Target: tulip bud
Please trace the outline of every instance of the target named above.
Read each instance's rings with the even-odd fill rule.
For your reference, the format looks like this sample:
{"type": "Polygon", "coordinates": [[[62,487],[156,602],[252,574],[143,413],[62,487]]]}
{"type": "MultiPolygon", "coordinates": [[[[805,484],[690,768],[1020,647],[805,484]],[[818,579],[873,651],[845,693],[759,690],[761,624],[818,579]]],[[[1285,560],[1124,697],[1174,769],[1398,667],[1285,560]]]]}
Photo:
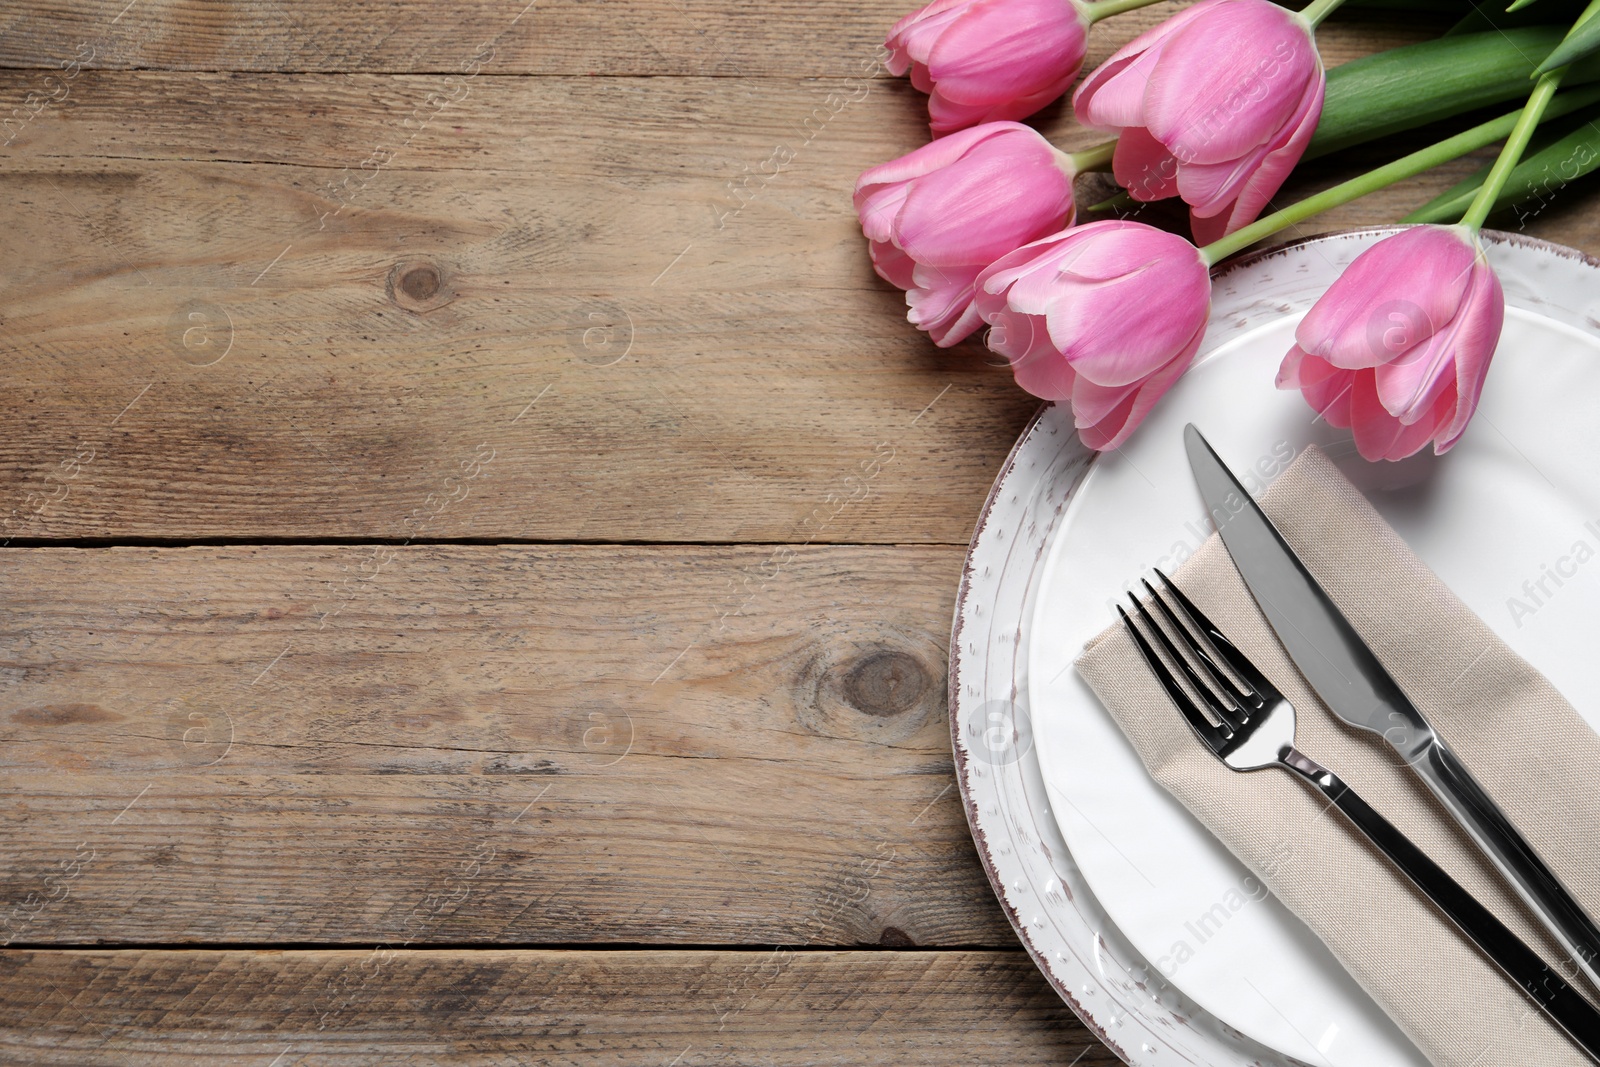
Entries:
{"type": "Polygon", "coordinates": [[[1015,122],[987,123],[935,141],[896,160],[863,172],[856,186],[854,201],[878,274],[907,293],[908,320],[929,333],[940,348],[956,344],[982,326],[972,303],[974,281],[984,267],[1028,242],[1071,224],[1074,216],[1071,160],[1036,132],[1015,122]]]}
{"type": "Polygon", "coordinates": [[[1331,426],[1351,429],[1359,453],[1368,460],[1402,460],[1432,441],[1436,455],[1448,451],[1460,437],[1476,407],[1503,326],[1505,303],[1502,289],[1474,231],[1461,227],[1416,226],[1379,242],[1360,255],[1309,311],[1296,330],[1296,345],[1287,355],[1278,374],[1278,388],[1297,389],[1331,426]]]}
{"type": "Polygon", "coordinates": [[[1119,446],[1188,367],[1200,344],[1209,315],[1210,285],[1208,265],[1195,247],[1181,237],[1135,222],[1102,221],[1071,229],[1031,243],[1002,258],[978,275],[976,304],[983,320],[992,326],[986,344],[1010,361],[1018,384],[1036,397],[1071,404],[1079,436],[1091,449],[1108,450],[1119,446]]]}
{"type": "Polygon", "coordinates": [[[1135,39],[1095,70],[1074,93],[1073,105],[1084,125],[1120,133],[1113,161],[1114,176],[1135,200],[1147,201],[1179,195],[1189,206],[1196,240],[1206,245],[1256,219],[1305,151],[1322,112],[1326,76],[1309,25],[1300,16],[1266,0],[1204,0],[1135,39]]]}
{"type": "Polygon", "coordinates": [[[897,22],[885,42],[891,53],[886,67],[898,76],[910,69],[913,86],[929,95],[931,129],[936,137],[982,122],[1026,118],[1063,94],[1076,78],[1086,53],[1089,21],[1079,0],[937,0],[897,22]]]}

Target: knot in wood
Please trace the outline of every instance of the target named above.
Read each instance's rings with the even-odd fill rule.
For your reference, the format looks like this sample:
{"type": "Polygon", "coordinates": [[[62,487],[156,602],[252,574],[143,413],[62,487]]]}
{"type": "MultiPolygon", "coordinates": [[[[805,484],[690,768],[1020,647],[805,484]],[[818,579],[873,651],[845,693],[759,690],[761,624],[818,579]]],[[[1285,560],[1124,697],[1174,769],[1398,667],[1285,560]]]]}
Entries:
{"type": "Polygon", "coordinates": [[[409,259],[396,264],[390,272],[388,280],[388,294],[393,303],[406,310],[419,313],[429,311],[448,303],[455,295],[446,284],[446,275],[438,265],[427,260],[409,259]]]}
{"type": "Polygon", "coordinates": [[[423,265],[410,268],[400,277],[400,287],[408,297],[419,302],[431,299],[439,291],[441,280],[438,269],[430,265],[423,265]]]}
{"type": "Polygon", "coordinates": [[[902,714],[918,704],[931,684],[930,672],[916,658],[902,651],[882,650],[867,655],[849,669],[843,681],[844,694],[848,703],[863,713],[884,717],[902,714]]]}
{"type": "Polygon", "coordinates": [[[896,926],[887,926],[882,930],[878,944],[885,947],[896,948],[914,947],[916,943],[906,932],[896,926]]]}
{"type": "Polygon", "coordinates": [[[932,721],[942,717],[945,709],[944,673],[939,665],[944,651],[929,636],[895,632],[860,636],[830,635],[811,649],[794,682],[797,693],[806,694],[796,705],[798,723],[809,732],[829,738],[849,738],[880,744],[899,744],[916,735],[932,721]]]}

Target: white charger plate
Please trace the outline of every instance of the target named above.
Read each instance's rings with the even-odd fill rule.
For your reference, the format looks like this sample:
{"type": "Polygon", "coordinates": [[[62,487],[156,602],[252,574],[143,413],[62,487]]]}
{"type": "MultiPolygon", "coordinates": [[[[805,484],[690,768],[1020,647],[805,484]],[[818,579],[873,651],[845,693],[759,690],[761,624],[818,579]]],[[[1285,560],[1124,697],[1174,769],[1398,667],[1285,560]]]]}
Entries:
{"type": "Polygon", "coordinates": [[[979,523],[959,599],[952,648],[951,700],[955,750],[974,834],[1004,906],[1047,975],[1073,1006],[1129,1063],[1411,1065],[1423,1059],[1301,924],[1272,898],[1252,899],[1245,869],[1151,780],[1114,724],[1069,666],[1083,643],[1110,622],[1110,603],[1151,564],[1173,566],[1209,532],[1182,453],[1180,427],[1195,420],[1240,472],[1256,463],[1263,484],[1312,440],[1326,447],[1430,566],[1582,710],[1600,709],[1600,667],[1591,659],[1600,611],[1600,558],[1532,606],[1523,590],[1583,540],[1600,549],[1600,479],[1591,474],[1600,464],[1600,340],[1600,269],[1579,254],[1553,245],[1493,234],[1490,252],[1512,308],[1478,419],[1450,456],[1371,466],[1355,457],[1343,435],[1314,420],[1297,395],[1275,391],[1271,380],[1300,316],[1352,258],[1390,229],[1321,237],[1232,265],[1216,278],[1213,317],[1195,369],[1171,392],[1122,452],[1098,457],[1075,441],[1066,413],[1047,408],[1014,449],[979,523]],[[1196,926],[1220,902],[1228,918],[1196,926]],[[1535,610],[1512,613],[1512,596],[1535,610]]]}

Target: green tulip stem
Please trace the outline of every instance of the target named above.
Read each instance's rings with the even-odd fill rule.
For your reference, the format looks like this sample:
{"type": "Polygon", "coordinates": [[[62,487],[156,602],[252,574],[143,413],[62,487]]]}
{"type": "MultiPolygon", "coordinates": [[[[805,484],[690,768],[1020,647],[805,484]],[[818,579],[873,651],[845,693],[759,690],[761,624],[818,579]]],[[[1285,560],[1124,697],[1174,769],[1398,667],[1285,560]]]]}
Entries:
{"type": "Polygon", "coordinates": [[[1088,21],[1091,25],[1104,18],[1141,8],[1156,2],[1158,0],[1097,0],[1082,4],[1088,21]]]}
{"type": "Polygon", "coordinates": [[[1559,87],[1560,81],[1567,68],[1562,67],[1541,75],[1484,182],[1461,220],[1461,224],[1477,230],[1483,225],[1513,170],[1524,154],[1535,128],[1542,120],[1559,87]]]}
{"type": "Polygon", "coordinates": [[[1102,171],[1110,168],[1117,141],[1115,139],[1078,152],[1067,153],[1074,174],[1093,171],[1102,171]]]}
{"type": "Polygon", "coordinates": [[[1318,27],[1322,21],[1342,4],[1345,0],[1313,0],[1300,13],[1301,17],[1313,28],[1318,27]]]}
{"type": "MultiPolygon", "coordinates": [[[[1480,228],[1493,208],[1504,186],[1525,152],[1533,132],[1553,99],[1568,68],[1564,65],[1542,72],[1528,100],[1514,129],[1462,219],[1462,224],[1476,230],[1480,228]]],[[[1600,14],[1600,0],[1591,0],[1564,39],[1569,41],[1575,32],[1600,14]]]]}
{"type": "MultiPolygon", "coordinates": [[[[1256,221],[1200,249],[1208,263],[1214,264],[1254,243],[1315,215],[1349,202],[1512,135],[1527,110],[1520,110],[1483,123],[1333,187],[1256,221]]],[[[1543,110],[1542,119],[1552,119],[1600,101],[1600,87],[1587,87],[1562,93],[1554,97],[1543,110]]]]}

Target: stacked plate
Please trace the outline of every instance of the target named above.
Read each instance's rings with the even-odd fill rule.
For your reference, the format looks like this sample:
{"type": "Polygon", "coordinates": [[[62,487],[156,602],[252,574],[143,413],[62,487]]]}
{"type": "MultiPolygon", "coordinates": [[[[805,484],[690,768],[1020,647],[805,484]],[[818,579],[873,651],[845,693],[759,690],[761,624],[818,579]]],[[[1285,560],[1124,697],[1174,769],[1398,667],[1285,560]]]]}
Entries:
{"type": "Polygon", "coordinates": [[[1600,617],[1600,448],[1590,401],[1600,390],[1600,266],[1572,250],[1504,235],[1485,235],[1509,303],[1505,330],[1475,423],[1451,454],[1372,466],[1358,459],[1346,435],[1315,418],[1297,394],[1277,392],[1272,381],[1299,319],[1352,259],[1391,229],[1320,237],[1234,264],[1215,277],[1213,318],[1196,364],[1123,450],[1101,456],[1079,444],[1067,410],[1047,406],[1025,432],[1001,472],[977,526],[958,598],[951,648],[950,704],[955,759],[974,838],[1002,906],[1048,979],[1091,1028],[1129,1064],[1422,1066],[1424,1058],[1309,931],[1148,775],[1114,723],[1070,665],[1085,642],[1112,622],[1114,601],[1152,566],[1174,570],[1212,533],[1183,454],[1181,428],[1194,421],[1236,470],[1265,486],[1310,443],[1321,445],[1423,559],[1519,653],[1547,676],[1595,725],[1600,722],[1600,667],[1593,659],[1591,622],[1600,617]]]}

